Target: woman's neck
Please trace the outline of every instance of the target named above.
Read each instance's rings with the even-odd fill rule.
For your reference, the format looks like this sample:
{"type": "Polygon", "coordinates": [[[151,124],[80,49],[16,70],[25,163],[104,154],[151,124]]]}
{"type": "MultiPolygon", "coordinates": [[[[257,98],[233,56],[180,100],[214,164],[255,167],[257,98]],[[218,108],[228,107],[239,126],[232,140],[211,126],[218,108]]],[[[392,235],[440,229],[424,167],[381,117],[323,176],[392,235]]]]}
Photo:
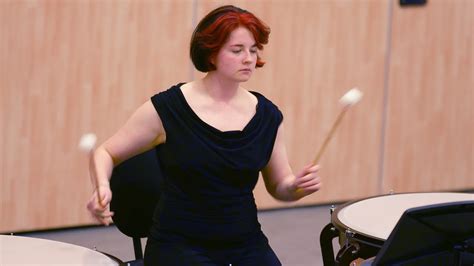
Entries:
{"type": "Polygon", "coordinates": [[[215,100],[218,101],[228,101],[232,99],[237,95],[239,91],[239,84],[241,83],[220,78],[212,73],[209,73],[203,78],[201,80],[202,87],[206,94],[207,94],[215,100]]]}

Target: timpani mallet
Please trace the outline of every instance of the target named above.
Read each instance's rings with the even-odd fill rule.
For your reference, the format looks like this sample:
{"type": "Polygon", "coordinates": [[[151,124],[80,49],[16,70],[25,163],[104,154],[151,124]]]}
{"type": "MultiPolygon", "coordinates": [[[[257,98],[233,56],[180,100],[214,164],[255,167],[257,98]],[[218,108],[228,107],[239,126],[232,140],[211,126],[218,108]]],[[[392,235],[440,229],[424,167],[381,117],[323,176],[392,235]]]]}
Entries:
{"type": "MultiPolygon", "coordinates": [[[[90,160],[91,159],[92,153],[95,146],[96,145],[97,137],[94,133],[85,133],[80,139],[79,144],[78,146],[81,151],[86,152],[89,156],[90,160]]],[[[99,184],[97,178],[95,178],[95,182],[97,194],[98,201],[101,206],[101,199],[99,189],[99,184]]]]}
{"type": "Polygon", "coordinates": [[[354,105],[361,100],[363,93],[355,87],[347,92],[341,97],[339,101],[342,106],[343,107],[334,123],[331,128],[317,154],[312,164],[318,164],[320,159],[328,144],[342,120],[345,114],[350,107],[354,105]]]}

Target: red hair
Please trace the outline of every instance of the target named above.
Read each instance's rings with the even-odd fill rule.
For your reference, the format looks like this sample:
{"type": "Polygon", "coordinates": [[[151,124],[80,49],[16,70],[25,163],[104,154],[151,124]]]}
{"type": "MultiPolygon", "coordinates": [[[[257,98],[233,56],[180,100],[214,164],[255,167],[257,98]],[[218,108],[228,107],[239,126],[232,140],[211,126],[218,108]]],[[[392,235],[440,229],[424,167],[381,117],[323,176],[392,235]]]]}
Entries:
{"type": "MultiPolygon", "coordinates": [[[[231,5],[227,5],[218,8],[212,11],[202,19],[195,29],[191,39],[190,54],[192,61],[197,70],[203,72],[207,72],[217,69],[211,62],[211,58],[215,57],[228,38],[231,32],[241,26],[247,28],[252,34],[255,40],[258,49],[263,51],[263,45],[267,44],[270,32],[270,28],[253,14],[247,11],[231,5]]],[[[262,67],[265,63],[257,53],[257,58],[256,67],[262,67]]]]}

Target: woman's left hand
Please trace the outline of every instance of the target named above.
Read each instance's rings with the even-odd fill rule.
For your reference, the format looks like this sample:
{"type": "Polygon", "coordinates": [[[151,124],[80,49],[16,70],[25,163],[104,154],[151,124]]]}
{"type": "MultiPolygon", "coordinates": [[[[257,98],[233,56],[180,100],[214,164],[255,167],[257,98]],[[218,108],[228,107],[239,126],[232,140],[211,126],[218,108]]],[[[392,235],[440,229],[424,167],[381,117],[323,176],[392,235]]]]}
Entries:
{"type": "Polygon", "coordinates": [[[322,184],[321,179],[318,174],[320,166],[318,165],[311,164],[304,167],[298,175],[296,175],[293,183],[291,187],[295,193],[297,198],[301,198],[311,194],[321,189],[322,184]]]}

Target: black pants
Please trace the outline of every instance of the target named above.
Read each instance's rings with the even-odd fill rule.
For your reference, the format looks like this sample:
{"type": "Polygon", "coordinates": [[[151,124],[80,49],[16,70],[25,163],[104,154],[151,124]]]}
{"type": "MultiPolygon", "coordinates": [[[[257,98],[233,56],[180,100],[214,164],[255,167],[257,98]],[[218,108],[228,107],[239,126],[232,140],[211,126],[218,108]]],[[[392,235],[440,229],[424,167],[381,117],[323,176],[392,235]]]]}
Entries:
{"type": "Polygon", "coordinates": [[[199,242],[191,242],[173,234],[164,233],[160,233],[158,237],[149,237],[146,245],[144,262],[146,266],[230,266],[253,266],[257,265],[262,266],[281,266],[281,263],[269,245],[265,236],[261,232],[250,239],[238,244],[199,242]]]}

